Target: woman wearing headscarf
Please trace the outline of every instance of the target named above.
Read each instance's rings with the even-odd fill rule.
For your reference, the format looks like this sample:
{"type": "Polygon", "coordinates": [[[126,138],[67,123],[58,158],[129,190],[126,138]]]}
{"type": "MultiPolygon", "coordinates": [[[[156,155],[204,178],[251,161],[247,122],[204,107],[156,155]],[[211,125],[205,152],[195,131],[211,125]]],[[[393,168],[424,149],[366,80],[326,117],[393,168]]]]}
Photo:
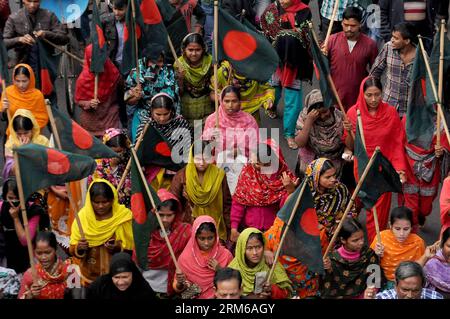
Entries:
{"type": "Polygon", "coordinates": [[[100,275],[106,274],[109,270],[110,261],[113,254],[124,250],[131,251],[134,246],[132,226],[132,212],[123,205],[119,204],[117,191],[109,181],[102,179],[92,181],[86,195],[85,205],[78,214],[83,230],[85,238],[83,239],[77,223],[73,223],[70,241],[70,254],[75,257],[75,263],[79,264],[81,272],[81,283],[83,287],[87,286],[100,275]]]}
{"type": "MultiPolygon", "coordinates": [[[[366,149],[368,157],[371,157],[377,146],[380,147],[381,152],[392,164],[398,173],[402,182],[406,182],[406,160],[404,146],[406,137],[404,130],[397,112],[395,108],[382,101],[382,87],[381,83],[378,79],[371,77],[367,77],[361,83],[359,96],[356,104],[349,109],[347,113],[348,121],[344,120],[344,132],[343,139],[346,145],[349,149],[353,150],[354,146],[354,141],[352,136],[347,132],[351,130],[356,135],[357,119],[357,109],[361,114],[361,118],[363,129],[366,149]]],[[[392,193],[384,193],[379,199],[375,205],[378,215],[380,230],[383,230],[387,228],[392,193]]],[[[372,211],[367,211],[367,230],[368,242],[371,242],[375,236],[375,225],[372,211]]],[[[356,180],[359,180],[358,175],[358,163],[355,158],[354,165],[354,175],[356,180]]]]}
{"type": "Polygon", "coordinates": [[[108,274],[103,275],[97,278],[89,287],[87,293],[87,299],[100,300],[123,300],[130,301],[134,300],[143,301],[157,300],[155,293],[140,272],[132,260],[130,254],[124,252],[120,252],[112,256],[108,274]]]}
{"type": "MultiPolygon", "coordinates": [[[[40,90],[36,88],[36,84],[35,75],[31,67],[27,64],[17,64],[13,71],[13,84],[7,87],[3,93],[1,99],[2,103],[1,107],[1,111],[5,111],[9,108],[9,112],[12,118],[18,109],[23,109],[31,111],[40,129],[44,128],[48,122],[48,116],[43,94],[40,90]]],[[[8,128],[7,135],[10,135],[10,130],[8,128]]]]}
{"type": "Polygon", "coordinates": [[[283,123],[284,129],[283,133],[291,149],[299,148],[294,139],[295,135],[295,127],[298,116],[302,108],[302,81],[307,81],[311,82],[312,78],[313,68],[312,58],[309,52],[310,41],[308,36],[309,28],[309,23],[312,19],[312,15],[309,7],[300,0],[278,0],[269,5],[261,16],[261,25],[262,29],[265,34],[273,44],[280,58],[280,62],[278,67],[272,78],[272,85],[276,88],[274,105],[277,105],[281,97],[282,91],[284,87],[284,110],[283,123]]]}
{"type": "Polygon", "coordinates": [[[97,100],[94,95],[95,79],[96,75],[90,71],[92,56],[92,45],[88,45],[85,50],[84,65],[81,73],[76,82],[75,102],[81,107],[80,122],[81,126],[94,135],[101,138],[106,129],[119,126],[119,109],[117,92],[117,88],[120,78],[120,73],[109,58],[106,60],[103,72],[99,74],[97,100]]]}
{"type": "Polygon", "coordinates": [[[227,266],[233,258],[231,252],[220,244],[218,229],[213,218],[209,216],[200,216],[194,220],[192,228],[192,233],[188,243],[178,259],[179,266],[181,272],[177,272],[173,285],[175,290],[182,293],[184,299],[188,293],[190,298],[207,299],[211,299],[214,295],[213,282],[215,273],[218,268],[223,268],[227,266]]]}
{"type": "Polygon", "coordinates": [[[308,164],[317,158],[324,157],[332,161],[337,171],[337,176],[341,176],[343,161],[341,156],[345,146],[342,140],[344,114],[335,107],[325,108],[323,102],[323,97],[319,89],[314,89],[305,97],[305,105],[297,121],[297,133],[295,140],[299,146],[298,159],[299,171],[304,173],[308,164]]]}

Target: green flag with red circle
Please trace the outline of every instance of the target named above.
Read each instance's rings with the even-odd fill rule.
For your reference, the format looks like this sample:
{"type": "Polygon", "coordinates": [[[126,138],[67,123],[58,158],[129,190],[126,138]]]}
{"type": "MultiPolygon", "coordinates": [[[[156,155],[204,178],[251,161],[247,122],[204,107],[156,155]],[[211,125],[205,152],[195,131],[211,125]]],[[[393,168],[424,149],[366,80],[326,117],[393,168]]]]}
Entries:
{"type": "Polygon", "coordinates": [[[98,8],[97,1],[93,1],[93,7],[91,27],[92,56],[90,70],[92,73],[99,74],[104,71],[104,65],[106,61],[107,57],[107,48],[104,33],[101,22],[98,8]]]}
{"type": "Polygon", "coordinates": [[[276,215],[285,223],[282,229],[283,233],[292,214],[295,214],[287,232],[283,245],[280,252],[283,255],[294,257],[307,266],[309,271],[322,274],[324,270],[323,266],[321,245],[320,238],[319,224],[315,208],[315,204],[308,183],[305,187],[302,196],[301,191],[303,183],[307,183],[307,178],[303,182],[290,197],[276,215]],[[294,211],[295,205],[299,196],[301,196],[298,208],[294,211]]]}
{"type": "Polygon", "coordinates": [[[14,152],[17,153],[18,163],[20,169],[24,195],[25,199],[34,192],[50,186],[63,184],[67,182],[80,180],[92,174],[96,169],[97,165],[94,159],[88,156],[80,155],[58,150],[40,145],[31,143],[13,149],[14,152]]]}
{"type": "Polygon", "coordinates": [[[0,33],[0,85],[2,81],[5,81],[5,83],[8,83],[9,78],[8,71],[8,56],[6,48],[4,43],[3,38],[0,33]]]}
{"type": "Polygon", "coordinates": [[[266,37],[258,32],[254,27],[244,19],[242,23],[224,10],[219,7],[218,18],[218,60],[228,60],[238,73],[250,79],[264,82],[270,79],[271,75],[275,72],[279,62],[278,54],[266,37]]]}
{"type": "Polygon", "coordinates": [[[39,87],[44,96],[49,96],[55,89],[54,84],[57,77],[57,73],[60,60],[61,54],[55,54],[53,49],[50,49],[42,40],[38,40],[37,42],[39,54],[39,65],[40,67],[39,72],[36,77],[37,77],[38,81],[37,87],[39,87]]]}
{"type": "Polygon", "coordinates": [[[103,158],[109,158],[118,157],[118,154],[101,142],[100,140],[93,136],[76,122],[68,117],[56,107],[52,106],[52,111],[58,133],[61,143],[62,150],[77,154],[88,156],[98,159],[103,158]]]}

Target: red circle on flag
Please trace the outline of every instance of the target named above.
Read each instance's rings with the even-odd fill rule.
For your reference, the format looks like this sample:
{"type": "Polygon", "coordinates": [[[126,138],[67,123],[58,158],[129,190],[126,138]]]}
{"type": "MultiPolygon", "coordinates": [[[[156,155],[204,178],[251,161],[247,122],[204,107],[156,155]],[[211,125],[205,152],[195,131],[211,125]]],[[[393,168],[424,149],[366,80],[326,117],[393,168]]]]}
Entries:
{"type": "Polygon", "coordinates": [[[143,0],[140,6],[142,16],[145,24],[149,24],[153,25],[158,24],[162,21],[162,18],[156,3],[154,0],[143,0]]]}
{"type": "Polygon", "coordinates": [[[91,135],[74,121],[72,121],[72,136],[74,144],[79,148],[83,150],[90,149],[92,146],[94,141],[91,135]]]}
{"type": "Polygon", "coordinates": [[[99,47],[102,49],[105,43],[105,39],[102,28],[100,26],[96,25],[96,29],[99,43],[99,47]]]}
{"type": "Polygon", "coordinates": [[[42,68],[40,72],[41,76],[41,92],[45,95],[50,95],[53,90],[53,85],[52,83],[50,74],[48,69],[42,68]]]}
{"type": "Polygon", "coordinates": [[[224,38],[223,43],[223,47],[226,55],[235,60],[240,61],[245,59],[252,55],[255,51],[257,47],[257,42],[255,38],[248,33],[234,30],[227,32],[224,38]]]}
{"type": "Polygon", "coordinates": [[[147,214],[146,207],[143,195],[142,193],[136,193],[131,196],[131,208],[133,215],[134,220],[139,224],[144,224],[147,218],[147,214]]]}
{"type": "Polygon", "coordinates": [[[125,24],[123,33],[124,41],[125,42],[127,42],[129,37],[129,32],[127,27],[125,24]]]}
{"type": "Polygon", "coordinates": [[[142,34],[141,29],[137,24],[136,26],[135,33],[138,40],[140,39],[142,34]]]}
{"type": "Polygon", "coordinates": [[[171,150],[167,143],[163,141],[164,142],[159,142],[155,147],[155,151],[159,154],[163,156],[170,157],[171,155],[171,150]]]}
{"type": "Polygon", "coordinates": [[[47,152],[47,169],[49,174],[58,175],[60,175],[68,173],[70,169],[71,165],[69,160],[67,156],[64,154],[56,150],[52,149],[48,149],[47,152]]]}
{"type": "Polygon", "coordinates": [[[318,220],[316,212],[317,211],[313,208],[308,208],[304,213],[301,218],[300,222],[300,226],[304,231],[306,233],[312,236],[316,236],[320,235],[318,220]]]}

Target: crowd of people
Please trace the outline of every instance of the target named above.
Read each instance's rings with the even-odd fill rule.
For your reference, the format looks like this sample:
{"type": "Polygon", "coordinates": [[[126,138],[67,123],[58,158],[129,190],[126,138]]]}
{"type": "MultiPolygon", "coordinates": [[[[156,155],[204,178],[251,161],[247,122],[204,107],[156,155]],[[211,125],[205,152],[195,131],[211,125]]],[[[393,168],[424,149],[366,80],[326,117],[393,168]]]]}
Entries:
{"type": "MultiPolygon", "coordinates": [[[[411,88],[411,77],[420,31],[429,54],[442,19],[448,20],[449,1],[361,1],[341,0],[334,17],[335,0],[318,0],[321,51],[328,60],[332,80],[343,106],[326,107],[324,91],[306,89],[315,74],[309,29],[313,14],[308,1],[294,0],[257,1],[222,0],[220,6],[239,21],[252,24],[270,42],[278,54],[279,63],[271,78],[263,83],[241,74],[231,61],[218,61],[216,82],[211,51],[213,40],[213,0],[167,0],[175,14],[164,22],[167,28],[183,18],[189,33],[175,45],[181,52],[177,58],[165,50],[155,59],[144,55],[127,75],[122,73],[128,0],[109,0],[101,15],[108,56],[102,73],[97,77],[91,70],[93,45],[87,36],[76,39],[84,46],[84,64],[76,82],[74,101],[77,105],[76,122],[116,153],[119,157],[98,159],[96,171],[84,180],[48,187],[32,194],[25,200],[27,224],[20,212],[14,148],[32,143],[54,148],[45,99],[55,101],[57,92],[44,92],[38,44],[41,38],[61,46],[70,41],[67,29],[52,12],[40,7],[40,0],[23,0],[23,8],[11,14],[0,0],[0,28],[7,51],[12,84],[2,89],[0,108],[8,124],[5,133],[2,197],[0,203],[0,299],[102,299],[127,300],[174,299],[297,299],[312,298],[335,299],[450,299],[450,145],[444,130],[436,125],[430,148],[424,149],[407,140],[405,131],[411,88]],[[158,216],[158,226],[145,234],[137,226],[133,186],[127,166],[135,147],[150,125],[172,148],[189,150],[179,170],[156,164],[143,166],[144,177],[160,199],[148,213],[158,216]],[[302,184],[311,191],[317,217],[323,273],[316,272],[294,256],[278,254],[286,223],[276,215],[302,184]],[[369,158],[377,147],[394,168],[403,188],[396,205],[392,203],[392,193],[383,193],[372,209],[363,209],[361,202],[350,198],[359,179],[355,147],[358,126],[369,158]],[[291,151],[298,152],[296,170],[289,168],[276,136],[266,137],[260,114],[265,114],[268,122],[282,115],[282,135],[291,151]],[[431,213],[441,185],[440,204],[440,228],[432,245],[427,245],[418,233],[431,213]],[[374,6],[380,9],[379,24],[374,26],[367,22],[374,6]],[[188,132],[189,141],[179,138],[181,132],[188,132]],[[332,23],[331,37],[325,34],[332,23]]],[[[449,67],[443,79],[444,92],[450,92],[449,67]]],[[[448,111],[450,101],[445,93],[441,105],[448,111]]]]}

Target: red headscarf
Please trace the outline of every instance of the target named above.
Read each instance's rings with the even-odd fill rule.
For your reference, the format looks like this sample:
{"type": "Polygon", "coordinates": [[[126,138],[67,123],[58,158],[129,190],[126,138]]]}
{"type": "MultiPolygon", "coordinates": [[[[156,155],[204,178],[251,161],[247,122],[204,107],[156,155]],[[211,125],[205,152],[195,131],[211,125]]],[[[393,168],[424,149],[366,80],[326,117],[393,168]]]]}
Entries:
{"type": "MultiPolygon", "coordinates": [[[[92,44],[86,46],[83,69],[76,82],[75,102],[84,101],[91,101],[94,97],[95,73],[90,72],[90,68],[92,56],[92,44]]],[[[116,88],[116,84],[120,77],[119,71],[108,57],[104,66],[104,72],[99,74],[98,89],[98,98],[101,103],[106,102],[116,88]]]]}
{"type": "MultiPolygon", "coordinates": [[[[357,102],[348,110],[347,115],[352,124],[354,133],[356,132],[357,114],[357,110],[360,110],[367,153],[370,158],[376,147],[379,146],[382,153],[392,164],[397,171],[406,171],[406,161],[404,147],[406,140],[406,136],[398,114],[395,108],[382,101],[381,100],[375,115],[371,115],[368,110],[364,95],[364,84],[370,77],[366,77],[361,83],[360,90],[357,102]]],[[[343,140],[347,137],[348,132],[344,131],[343,140]]]]}
{"type": "Polygon", "coordinates": [[[295,16],[297,12],[309,7],[309,6],[305,4],[300,0],[292,0],[291,4],[288,8],[284,8],[282,9],[286,12],[285,13],[281,15],[282,21],[289,21],[293,29],[295,26],[295,16]]]}
{"type": "Polygon", "coordinates": [[[251,163],[245,165],[241,172],[233,198],[235,200],[242,205],[249,206],[256,206],[260,207],[264,206],[268,206],[278,202],[286,195],[286,191],[281,180],[282,174],[285,171],[292,179],[296,179],[294,175],[289,169],[284,159],[280,149],[273,140],[269,139],[264,143],[270,146],[277,156],[279,160],[277,173],[271,174],[264,174],[251,163]]]}
{"type": "Polygon", "coordinates": [[[68,262],[64,262],[59,259],[57,259],[56,263],[53,270],[52,274],[49,273],[44,269],[40,263],[38,263],[35,265],[39,279],[45,284],[40,293],[38,299],[63,299],[64,297],[65,288],[67,287],[67,279],[66,281],[68,275],[67,270],[69,264],[68,262]]]}
{"type": "Polygon", "coordinates": [[[213,282],[215,271],[208,267],[208,263],[210,259],[216,259],[222,269],[229,264],[233,258],[231,252],[221,245],[219,241],[219,236],[215,220],[209,216],[203,215],[196,218],[193,224],[191,238],[180,256],[178,260],[179,265],[182,271],[186,276],[187,280],[198,285],[202,291],[198,299],[210,299],[214,297],[213,282]],[[213,248],[208,252],[201,251],[197,243],[196,236],[197,229],[204,223],[213,223],[216,229],[216,241],[213,248]]]}

